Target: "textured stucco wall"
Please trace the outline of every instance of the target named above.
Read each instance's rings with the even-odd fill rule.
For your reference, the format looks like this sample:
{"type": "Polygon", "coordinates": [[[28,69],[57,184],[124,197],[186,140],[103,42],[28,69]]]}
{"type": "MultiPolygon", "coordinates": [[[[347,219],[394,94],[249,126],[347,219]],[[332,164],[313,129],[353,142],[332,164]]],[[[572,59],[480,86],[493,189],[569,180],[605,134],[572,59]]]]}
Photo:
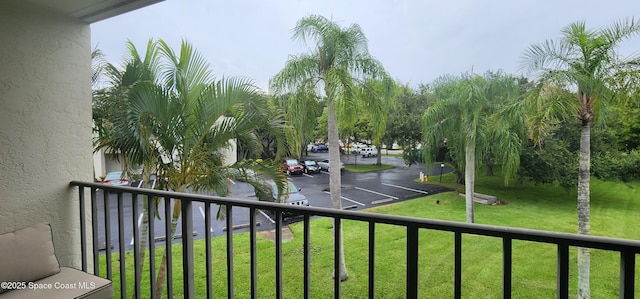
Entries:
{"type": "Polygon", "coordinates": [[[0,232],[6,232],[38,222],[48,222],[52,224],[56,254],[62,264],[79,267],[80,261],[79,214],[77,189],[69,189],[68,182],[75,180],[92,181],[91,112],[91,59],[90,30],[89,25],[69,18],[0,1],[0,232]]]}

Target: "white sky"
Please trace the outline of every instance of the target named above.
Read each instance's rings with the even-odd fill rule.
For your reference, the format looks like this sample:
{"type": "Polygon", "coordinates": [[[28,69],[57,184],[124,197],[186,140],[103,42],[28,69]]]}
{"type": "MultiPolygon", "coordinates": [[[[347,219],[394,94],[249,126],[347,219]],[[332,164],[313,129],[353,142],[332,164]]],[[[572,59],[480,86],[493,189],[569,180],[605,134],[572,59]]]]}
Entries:
{"type": "MultiPolygon", "coordinates": [[[[360,24],[369,41],[369,52],[381,62],[392,76],[400,82],[416,86],[421,83],[427,83],[444,74],[458,75],[472,70],[476,73],[501,69],[508,73],[520,75],[520,56],[532,44],[559,37],[562,28],[574,21],[586,21],[587,27],[595,29],[629,17],[640,17],[640,0],[531,0],[527,1],[507,0],[451,0],[447,1],[393,0],[324,0],[320,1],[286,0],[241,0],[223,1],[201,0],[168,0],[154,5],[91,25],[92,43],[104,52],[110,62],[120,65],[125,49],[125,43],[129,38],[141,52],[150,38],[166,40],[177,51],[182,39],[189,41],[208,61],[216,77],[243,76],[253,79],[257,85],[266,90],[269,78],[282,69],[289,55],[305,52],[305,47],[291,40],[291,30],[298,20],[310,14],[318,14],[334,20],[344,27],[354,23],[360,24]]],[[[623,44],[622,51],[628,54],[640,51],[640,35],[632,41],[623,44]]]]}

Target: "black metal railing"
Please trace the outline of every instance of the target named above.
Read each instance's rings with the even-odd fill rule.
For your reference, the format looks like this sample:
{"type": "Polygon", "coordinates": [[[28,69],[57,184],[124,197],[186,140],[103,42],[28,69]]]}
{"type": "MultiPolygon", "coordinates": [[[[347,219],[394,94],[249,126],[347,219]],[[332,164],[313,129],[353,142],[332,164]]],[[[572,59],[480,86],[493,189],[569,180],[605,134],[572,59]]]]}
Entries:
{"type": "MultiPolygon", "coordinates": [[[[206,297],[212,298],[211,225],[214,217],[210,211],[211,205],[219,205],[226,208],[226,228],[227,292],[229,299],[234,297],[234,281],[232,273],[234,268],[233,241],[233,208],[238,207],[249,208],[250,256],[250,293],[252,298],[257,298],[256,235],[257,230],[256,215],[257,210],[269,210],[275,213],[275,280],[276,298],[283,298],[282,213],[293,213],[302,215],[303,229],[303,293],[305,298],[311,298],[310,267],[311,254],[310,241],[310,218],[316,216],[332,218],[334,222],[334,240],[340,240],[342,220],[354,220],[368,223],[369,230],[368,255],[369,259],[368,298],[376,298],[375,288],[376,226],[380,224],[389,224],[406,228],[406,298],[418,298],[418,285],[419,231],[423,229],[450,232],[454,234],[453,298],[460,298],[462,287],[462,235],[474,235],[494,237],[502,239],[502,298],[511,298],[512,288],[512,240],[523,240],[557,245],[557,298],[569,298],[569,247],[578,247],[598,249],[620,253],[620,298],[634,298],[636,263],[636,255],[640,254],[640,241],[514,228],[369,213],[364,212],[286,205],[274,203],[154,190],[129,187],[106,186],[101,184],[73,181],[69,185],[79,188],[82,248],[82,271],[88,271],[88,249],[93,255],[93,273],[99,274],[100,234],[111,236],[112,225],[117,227],[118,251],[121,257],[125,256],[124,236],[125,218],[123,194],[131,195],[133,230],[134,271],[135,281],[140,281],[141,272],[137,258],[140,244],[139,230],[135,224],[140,197],[146,195],[147,203],[150,207],[157,198],[162,199],[167,207],[172,199],[180,200],[182,204],[181,216],[182,234],[182,265],[184,298],[195,298],[194,264],[193,259],[194,241],[192,232],[194,223],[192,212],[194,203],[204,203],[206,265],[206,297]],[[109,194],[117,194],[117,225],[111,222],[109,194]],[[86,192],[90,193],[91,217],[90,228],[86,226],[86,192]],[[87,245],[87,229],[92,228],[93,239],[91,249],[87,245]],[[99,188],[103,191],[103,197],[100,201],[96,195],[99,188]],[[97,216],[104,213],[103,220],[97,216]]],[[[171,238],[166,237],[165,249],[168,261],[166,285],[168,299],[173,296],[172,257],[171,238]]],[[[149,273],[155,273],[155,221],[149,221],[149,273]]],[[[113,268],[111,258],[113,245],[110,237],[105,237],[104,252],[106,256],[106,277],[111,280],[113,268]]],[[[120,298],[126,298],[127,294],[124,259],[120,259],[120,298]]],[[[141,294],[137,282],[133,287],[138,298],[156,298],[153,278],[149,294],[141,294]]],[[[340,279],[334,279],[334,298],[340,298],[340,279]]],[[[335,277],[339,277],[339,254],[334,254],[335,277]]],[[[334,241],[334,252],[340,252],[342,244],[334,241]]],[[[164,231],[170,231],[170,222],[165,220],[164,231]]],[[[155,218],[154,209],[149,209],[149,219],[155,218]]],[[[170,219],[169,209],[164,209],[164,218],[170,219]]]]}

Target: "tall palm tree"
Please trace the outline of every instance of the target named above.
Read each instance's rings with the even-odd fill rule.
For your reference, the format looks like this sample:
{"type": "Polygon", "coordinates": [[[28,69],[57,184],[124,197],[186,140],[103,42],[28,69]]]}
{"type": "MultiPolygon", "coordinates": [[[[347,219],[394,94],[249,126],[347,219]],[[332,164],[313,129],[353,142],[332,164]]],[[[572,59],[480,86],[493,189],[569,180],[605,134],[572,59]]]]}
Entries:
{"type": "MultiPolygon", "coordinates": [[[[562,29],[562,38],[555,40],[547,40],[542,43],[530,46],[523,56],[523,67],[537,76],[544,86],[560,87],[577,92],[569,104],[551,106],[573,109],[573,114],[581,123],[580,129],[581,133],[580,144],[578,190],[578,234],[590,235],[590,136],[591,126],[597,115],[599,108],[603,107],[614,98],[616,84],[610,80],[617,74],[634,68],[637,72],[637,57],[626,60],[620,58],[616,51],[619,44],[640,32],[640,25],[634,18],[613,23],[608,27],[592,31],[586,28],[585,22],[575,22],[562,29]]],[[[577,298],[590,298],[589,280],[590,272],[590,254],[588,248],[579,248],[578,253],[578,266],[579,272],[577,298]]],[[[547,88],[541,88],[540,92],[546,92],[547,88]]]]}
{"type": "MultiPolygon", "coordinates": [[[[354,111],[356,106],[355,89],[355,82],[363,82],[365,78],[373,78],[382,80],[388,76],[381,63],[368,53],[367,40],[360,27],[355,23],[344,29],[333,21],[322,16],[311,15],[298,21],[293,30],[293,40],[300,40],[305,43],[310,42],[313,50],[309,53],[290,56],[284,68],[270,80],[270,85],[275,93],[284,93],[301,89],[306,90],[315,90],[320,97],[326,98],[328,117],[328,127],[330,188],[332,207],[336,209],[342,209],[341,196],[340,149],[338,131],[338,111],[354,111]]],[[[341,281],[348,279],[343,250],[340,254],[340,267],[339,272],[341,281]]],[[[336,241],[343,244],[342,239],[336,241]]]]}
{"type": "Polygon", "coordinates": [[[485,76],[467,75],[460,77],[447,76],[437,79],[434,85],[434,94],[439,99],[425,111],[423,117],[424,155],[429,166],[433,158],[432,151],[443,145],[443,140],[447,140],[447,144],[451,157],[456,160],[456,165],[464,166],[465,181],[466,221],[470,223],[474,223],[474,203],[473,198],[476,166],[478,158],[488,151],[494,152],[502,165],[506,184],[518,169],[519,153],[521,145],[521,135],[512,132],[512,123],[494,122],[490,121],[495,113],[500,113],[518,98],[518,85],[515,78],[501,73],[494,73],[488,72],[485,76]],[[493,126],[500,123],[499,127],[493,126]]]}

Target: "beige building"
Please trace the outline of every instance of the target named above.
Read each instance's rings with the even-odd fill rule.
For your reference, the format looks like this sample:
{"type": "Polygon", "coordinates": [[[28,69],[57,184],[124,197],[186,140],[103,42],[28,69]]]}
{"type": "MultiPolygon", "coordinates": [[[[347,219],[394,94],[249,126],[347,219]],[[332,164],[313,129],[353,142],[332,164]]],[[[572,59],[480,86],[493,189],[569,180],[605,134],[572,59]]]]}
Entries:
{"type": "Polygon", "coordinates": [[[93,176],[91,109],[91,40],[90,23],[121,14],[160,1],[159,0],[5,0],[0,2],[0,221],[0,233],[10,231],[39,222],[50,222],[53,229],[57,255],[62,265],[80,267],[80,247],[78,189],[68,187],[71,180],[91,181],[93,176]]]}

